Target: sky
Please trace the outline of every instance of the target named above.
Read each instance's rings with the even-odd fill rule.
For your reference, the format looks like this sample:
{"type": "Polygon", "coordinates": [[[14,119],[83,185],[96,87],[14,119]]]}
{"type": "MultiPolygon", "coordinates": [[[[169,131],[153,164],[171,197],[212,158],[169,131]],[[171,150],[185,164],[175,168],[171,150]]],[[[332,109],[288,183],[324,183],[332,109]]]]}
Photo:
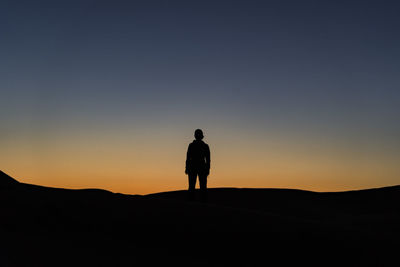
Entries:
{"type": "Polygon", "coordinates": [[[400,33],[400,4],[396,1],[215,1],[162,1],[78,0],[39,1],[0,1],[0,169],[22,182],[65,188],[101,188],[121,193],[140,194],[187,189],[187,180],[184,170],[187,146],[193,139],[194,130],[201,127],[211,151],[211,170],[208,182],[209,187],[294,188],[317,191],[341,191],[400,184],[400,33]]]}

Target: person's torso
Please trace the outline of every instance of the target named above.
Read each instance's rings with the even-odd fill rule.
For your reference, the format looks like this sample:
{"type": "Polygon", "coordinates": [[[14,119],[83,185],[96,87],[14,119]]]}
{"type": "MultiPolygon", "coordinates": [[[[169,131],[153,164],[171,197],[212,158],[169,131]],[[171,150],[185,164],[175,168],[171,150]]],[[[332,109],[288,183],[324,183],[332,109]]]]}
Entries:
{"type": "Polygon", "coordinates": [[[202,141],[193,141],[190,146],[190,159],[191,163],[196,164],[202,164],[206,163],[206,158],[208,151],[208,145],[202,141]]]}

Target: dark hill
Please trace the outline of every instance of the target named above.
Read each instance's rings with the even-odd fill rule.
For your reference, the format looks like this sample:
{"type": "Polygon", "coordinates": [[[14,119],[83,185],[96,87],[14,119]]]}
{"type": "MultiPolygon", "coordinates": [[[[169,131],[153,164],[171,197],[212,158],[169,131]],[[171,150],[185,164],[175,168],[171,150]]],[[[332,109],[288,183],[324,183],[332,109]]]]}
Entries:
{"type": "Polygon", "coordinates": [[[13,186],[17,184],[19,182],[17,181],[3,172],[1,170],[0,172],[0,188],[5,187],[13,186]]]}
{"type": "Polygon", "coordinates": [[[208,203],[186,201],[186,191],[167,192],[142,196],[117,194],[105,190],[93,189],[74,190],[44,187],[20,183],[0,172],[0,200],[1,206],[0,229],[0,266],[147,266],[163,265],[194,266],[287,266],[297,264],[312,266],[392,266],[397,260],[397,248],[399,244],[400,202],[400,186],[347,192],[325,193],[286,189],[252,189],[220,188],[210,189],[208,203]]]}

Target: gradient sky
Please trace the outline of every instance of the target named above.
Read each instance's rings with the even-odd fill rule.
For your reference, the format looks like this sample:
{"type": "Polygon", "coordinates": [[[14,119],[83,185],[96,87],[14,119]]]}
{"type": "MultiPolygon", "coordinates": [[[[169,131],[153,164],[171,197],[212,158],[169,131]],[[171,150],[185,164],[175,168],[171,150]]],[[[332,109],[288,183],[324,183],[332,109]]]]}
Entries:
{"type": "Polygon", "coordinates": [[[203,129],[211,150],[211,164],[210,187],[269,187],[296,188],[320,191],[337,191],[400,184],[400,4],[396,1],[153,1],[84,1],[39,1],[1,1],[0,6],[0,169],[23,182],[67,188],[102,188],[117,192],[139,194],[187,188],[187,179],[184,173],[185,154],[196,128],[203,129]]]}

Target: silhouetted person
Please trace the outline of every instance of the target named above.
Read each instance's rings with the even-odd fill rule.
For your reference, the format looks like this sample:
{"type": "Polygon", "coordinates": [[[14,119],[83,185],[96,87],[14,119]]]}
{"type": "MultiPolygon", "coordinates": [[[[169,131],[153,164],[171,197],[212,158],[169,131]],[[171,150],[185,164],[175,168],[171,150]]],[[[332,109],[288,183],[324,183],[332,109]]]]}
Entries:
{"type": "Polygon", "coordinates": [[[210,153],[209,146],[201,140],[204,138],[202,130],[198,129],[194,132],[195,140],[191,143],[190,143],[187,151],[186,166],[185,173],[188,174],[188,184],[189,182],[188,193],[189,199],[194,199],[195,189],[196,184],[197,176],[199,177],[200,189],[201,197],[202,201],[206,201],[207,195],[207,176],[209,175],[210,165],[210,153]]]}

